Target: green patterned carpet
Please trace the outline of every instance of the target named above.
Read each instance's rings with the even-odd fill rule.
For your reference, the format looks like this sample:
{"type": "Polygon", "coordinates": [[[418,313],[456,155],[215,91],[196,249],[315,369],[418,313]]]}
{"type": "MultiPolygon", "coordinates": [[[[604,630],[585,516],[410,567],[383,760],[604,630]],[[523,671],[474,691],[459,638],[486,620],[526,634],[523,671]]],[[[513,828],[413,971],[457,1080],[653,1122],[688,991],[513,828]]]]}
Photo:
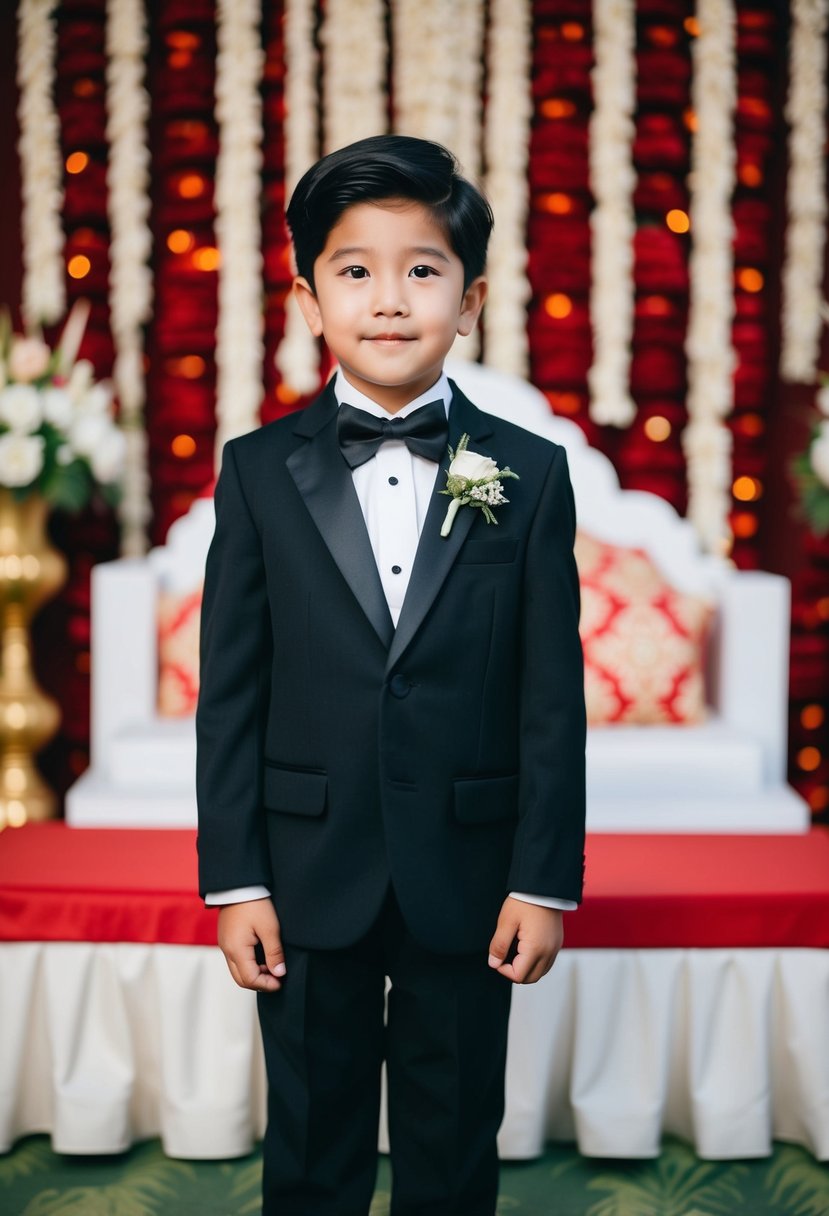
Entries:
{"type": "MultiPolygon", "coordinates": [[[[800,1148],[777,1143],[773,1158],[742,1162],[702,1162],[681,1142],[666,1140],[659,1160],[648,1162],[601,1161],[581,1158],[571,1146],[552,1146],[538,1161],[503,1166],[497,1216],[727,1216],[829,1216],[829,1170],[800,1148]]],[[[260,1154],[232,1162],[184,1162],[165,1159],[157,1141],[147,1142],[119,1157],[63,1157],[53,1154],[45,1135],[22,1140],[10,1154],[0,1158],[0,1216],[256,1216],[259,1212],[260,1154]]],[[[389,1171],[386,1159],[382,1159],[371,1216],[387,1216],[389,1209],[389,1171]]]]}

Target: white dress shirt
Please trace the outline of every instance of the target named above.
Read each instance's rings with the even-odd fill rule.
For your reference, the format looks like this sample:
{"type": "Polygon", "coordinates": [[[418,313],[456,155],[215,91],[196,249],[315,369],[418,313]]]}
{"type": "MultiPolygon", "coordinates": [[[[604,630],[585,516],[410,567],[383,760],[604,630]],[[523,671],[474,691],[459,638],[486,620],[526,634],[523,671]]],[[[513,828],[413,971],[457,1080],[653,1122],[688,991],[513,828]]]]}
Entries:
{"type": "MultiPolygon", "coordinates": [[[[411,453],[403,440],[388,440],[383,443],[372,458],[352,470],[353,482],[364,518],[392,620],[397,625],[411,574],[422,528],[435,483],[438,465],[426,458],[411,453]]],[[[447,376],[443,374],[430,389],[392,414],[355,388],[338,372],[333,386],[338,405],[346,403],[382,419],[404,418],[420,407],[438,398],[442,399],[448,414],[452,393],[447,376]]],[[[207,894],[206,904],[226,904],[268,897],[271,892],[264,886],[253,886],[207,894]]],[[[574,910],[576,902],[512,892],[512,898],[562,910],[574,910]]]]}

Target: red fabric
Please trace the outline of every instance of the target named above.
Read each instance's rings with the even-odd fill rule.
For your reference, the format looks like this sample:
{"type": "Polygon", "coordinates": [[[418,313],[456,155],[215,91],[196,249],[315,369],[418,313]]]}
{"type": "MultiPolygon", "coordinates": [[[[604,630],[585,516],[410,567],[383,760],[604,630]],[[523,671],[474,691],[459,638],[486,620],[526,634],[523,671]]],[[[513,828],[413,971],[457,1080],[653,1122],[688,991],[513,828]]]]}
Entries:
{"type": "MultiPolygon", "coordinates": [[[[829,830],[818,828],[803,836],[592,835],[588,838],[585,901],[579,912],[566,915],[565,934],[568,947],[829,947],[829,830]]],[[[205,909],[196,893],[195,831],[70,829],[62,823],[46,823],[0,833],[0,941],[161,942],[188,945],[214,945],[216,940],[216,909],[205,909]]]]}

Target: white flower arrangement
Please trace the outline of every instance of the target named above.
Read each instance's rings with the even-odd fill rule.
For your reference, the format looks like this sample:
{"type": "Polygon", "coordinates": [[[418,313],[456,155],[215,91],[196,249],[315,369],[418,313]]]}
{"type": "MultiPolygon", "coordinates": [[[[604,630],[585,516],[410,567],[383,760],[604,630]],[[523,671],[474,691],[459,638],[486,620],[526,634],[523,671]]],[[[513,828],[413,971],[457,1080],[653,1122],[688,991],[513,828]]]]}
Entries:
{"type": "Polygon", "coordinates": [[[0,315],[0,486],[12,490],[19,499],[37,493],[53,506],[74,512],[83,508],[96,493],[111,506],[118,502],[126,445],[124,433],[115,423],[112,412],[112,391],[105,382],[94,383],[92,364],[75,358],[82,333],[81,315],[84,319],[88,307],[77,303],[64,328],[59,345],[53,351],[40,337],[14,335],[7,312],[0,315]]]}
{"type": "Polygon", "coordinates": [[[688,363],[688,424],[683,434],[683,449],[687,460],[689,497],[688,515],[705,550],[723,553],[730,543],[731,480],[732,476],[731,433],[725,421],[733,406],[733,373],[736,361],[732,338],[733,304],[733,236],[732,199],[735,177],[734,115],[737,91],[736,16],[733,0],[700,0],[696,10],[701,30],[693,45],[692,105],[698,120],[692,143],[691,201],[690,214],[693,243],[689,262],[690,294],[686,352],[688,363]]]}
{"type": "Polygon", "coordinates": [[[450,463],[447,473],[447,487],[439,493],[452,497],[441,530],[441,536],[445,538],[449,535],[457,512],[463,506],[471,506],[481,509],[487,524],[498,524],[492,508],[510,502],[503,493],[502,479],[512,478],[518,480],[518,475],[507,467],[500,469],[494,460],[489,457],[468,451],[469,434],[463,433],[455,450],[449,447],[450,463]]]}
{"type": "Polygon", "coordinates": [[[600,425],[629,426],[637,414],[629,386],[634,313],[633,247],[636,224],[633,202],[636,179],[633,158],[636,99],[636,16],[634,0],[620,0],[612,4],[594,5],[594,43],[595,63],[591,76],[595,104],[589,127],[590,182],[596,203],[590,218],[592,238],[592,263],[590,311],[594,343],[594,360],[588,374],[591,419],[600,425]]]}
{"type": "Polygon", "coordinates": [[[793,0],[792,9],[789,86],[785,115],[790,127],[788,143],[789,165],[786,202],[788,215],[782,283],[782,335],[780,365],[782,377],[790,382],[811,383],[816,376],[820,345],[820,306],[826,234],[827,211],[825,162],[827,82],[826,34],[829,9],[826,0],[793,0]]]}
{"type": "Polygon", "coordinates": [[[260,33],[261,9],[258,0],[218,0],[217,9],[216,112],[220,132],[215,184],[216,234],[220,255],[216,341],[217,397],[216,463],[218,467],[224,442],[258,426],[262,392],[262,364],[264,356],[262,302],[262,265],[260,211],[262,152],[262,120],[260,86],[264,62],[260,33]]]}
{"type": "Polygon", "coordinates": [[[147,526],[152,514],[145,422],[144,327],[152,311],[153,286],[151,266],[152,236],[149,225],[150,201],[150,157],[148,134],[150,99],[145,83],[145,59],[148,43],[147,17],[143,0],[108,0],[106,4],[108,183],[107,201],[111,230],[109,290],[110,315],[115,351],[113,373],[127,445],[122,496],[119,506],[122,554],[139,557],[148,549],[147,526]]]}
{"type": "Polygon", "coordinates": [[[21,0],[18,9],[17,81],[19,92],[18,118],[20,130],[19,147],[22,195],[21,223],[23,268],[22,311],[27,325],[55,322],[66,308],[64,254],[64,237],[61,218],[63,199],[63,168],[60,147],[60,127],[54,100],[56,71],[55,66],[57,37],[55,23],[56,0],[21,0]]]}

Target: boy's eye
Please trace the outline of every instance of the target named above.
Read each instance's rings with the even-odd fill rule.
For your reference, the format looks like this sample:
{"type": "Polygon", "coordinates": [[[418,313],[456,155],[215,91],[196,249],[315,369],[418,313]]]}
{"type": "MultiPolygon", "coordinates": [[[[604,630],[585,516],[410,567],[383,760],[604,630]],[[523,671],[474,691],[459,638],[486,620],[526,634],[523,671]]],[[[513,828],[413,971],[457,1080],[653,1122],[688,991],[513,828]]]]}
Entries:
{"type": "Polygon", "coordinates": [[[343,275],[355,279],[362,279],[368,277],[368,272],[365,267],[357,265],[346,267],[342,272],[343,275]]]}
{"type": "Polygon", "coordinates": [[[424,279],[432,275],[436,274],[436,272],[432,267],[420,264],[412,268],[410,275],[414,277],[424,279]]]}

